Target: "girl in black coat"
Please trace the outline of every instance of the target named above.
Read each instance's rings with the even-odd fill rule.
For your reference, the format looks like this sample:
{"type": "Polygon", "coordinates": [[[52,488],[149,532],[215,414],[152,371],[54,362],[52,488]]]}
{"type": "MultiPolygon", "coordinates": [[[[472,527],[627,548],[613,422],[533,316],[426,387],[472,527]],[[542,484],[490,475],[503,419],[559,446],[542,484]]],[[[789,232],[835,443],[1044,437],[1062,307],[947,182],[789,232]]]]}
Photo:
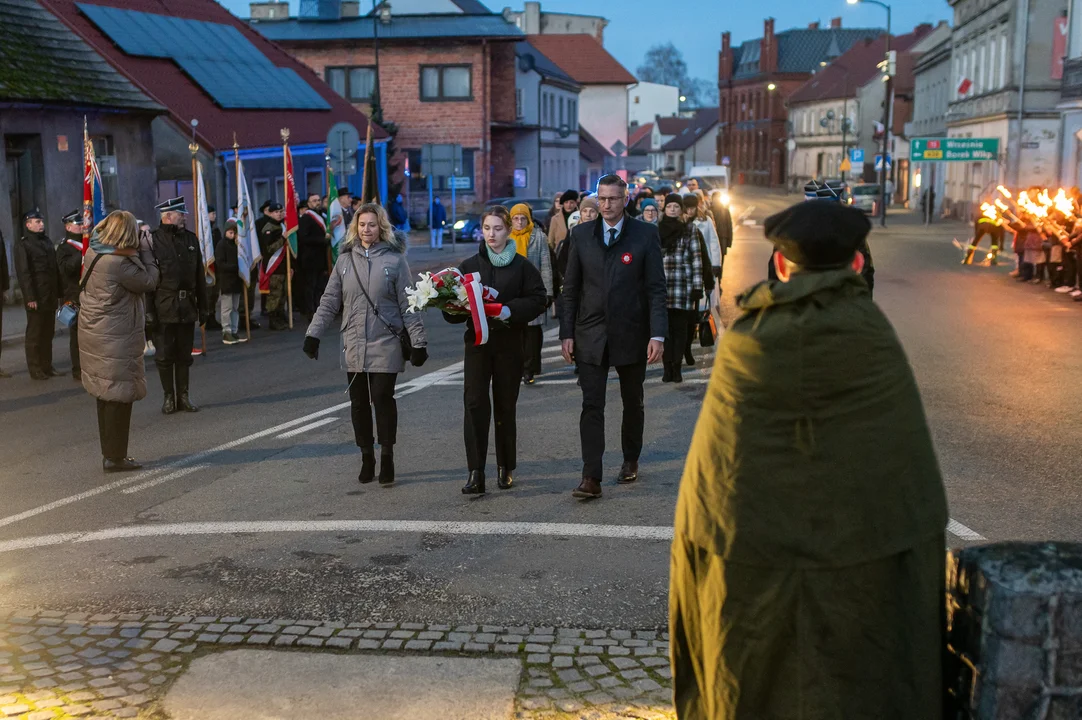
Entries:
{"type": "Polygon", "coordinates": [[[499,205],[486,209],[480,220],[484,240],[478,254],[464,261],[460,267],[462,274],[479,273],[482,284],[498,291],[497,301],[504,306],[499,319],[489,319],[488,343],[474,346],[475,330],[471,316],[444,314],[451,323],[466,323],[464,369],[464,433],[469,475],[468,481],[461,491],[465,494],[476,495],[485,494],[485,467],[488,450],[489,425],[494,411],[498,486],[502,489],[510,488],[513,482],[512,473],[516,466],[516,420],[517,402],[524,365],[523,336],[527,323],[545,311],[546,291],[540,272],[516,251],[515,243],[510,242],[511,219],[507,209],[499,205]]]}

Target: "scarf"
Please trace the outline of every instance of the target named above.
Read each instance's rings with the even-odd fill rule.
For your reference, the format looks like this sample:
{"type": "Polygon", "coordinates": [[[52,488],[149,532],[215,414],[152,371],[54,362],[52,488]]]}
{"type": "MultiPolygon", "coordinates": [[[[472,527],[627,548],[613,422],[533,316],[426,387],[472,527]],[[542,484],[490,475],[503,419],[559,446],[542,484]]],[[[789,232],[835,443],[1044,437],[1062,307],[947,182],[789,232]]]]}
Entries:
{"type": "Polygon", "coordinates": [[[510,214],[513,219],[516,215],[524,215],[528,221],[527,225],[522,231],[511,230],[511,237],[514,241],[517,254],[526,257],[530,238],[532,234],[534,226],[529,206],[524,203],[520,203],[512,206],[510,214]]]}
{"type": "Polygon", "coordinates": [[[486,243],[485,248],[491,263],[495,267],[500,268],[508,266],[512,261],[517,253],[516,246],[509,242],[501,253],[495,253],[486,243]]]}
{"type": "Polygon", "coordinates": [[[658,225],[662,248],[666,252],[672,252],[683,237],[687,231],[687,227],[683,221],[679,218],[672,218],[666,215],[661,218],[658,225]]]}

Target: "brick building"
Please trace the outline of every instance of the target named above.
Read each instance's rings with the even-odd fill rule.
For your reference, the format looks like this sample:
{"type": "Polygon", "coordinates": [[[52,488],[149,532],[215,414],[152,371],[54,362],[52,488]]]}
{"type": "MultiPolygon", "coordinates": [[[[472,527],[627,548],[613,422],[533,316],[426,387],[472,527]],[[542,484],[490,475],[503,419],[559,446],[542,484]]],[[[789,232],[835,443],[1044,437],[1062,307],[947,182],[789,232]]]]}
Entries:
{"type": "Polygon", "coordinates": [[[719,62],[719,113],[718,154],[732,169],[735,183],[765,186],[782,186],[787,176],[789,132],[787,102],[789,97],[819,69],[821,62],[828,62],[844,53],[856,42],[881,35],[881,29],[842,29],[840,17],[832,20],[830,28],[821,29],[817,22],[804,29],[794,29],[776,33],[774,18],[764,20],[764,36],[732,47],[730,32],[723,33],[719,62]]]}
{"type": "MultiPolygon", "coordinates": [[[[406,168],[401,155],[409,159],[411,211],[415,217],[423,216],[427,203],[427,178],[420,175],[422,145],[429,144],[457,144],[463,147],[463,163],[455,183],[460,210],[491,197],[513,195],[514,141],[519,130],[516,115],[515,45],[524,35],[500,15],[492,13],[474,0],[453,0],[457,12],[413,15],[408,3],[395,3],[393,13],[383,16],[341,17],[332,20],[300,17],[253,22],[253,27],[296,57],[359,109],[370,110],[377,77],[384,120],[399,126],[396,138],[400,173],[406,168]]],[[[446,199],[450,197],[450,177],[433,177],[434,192],[446,199]]]]}

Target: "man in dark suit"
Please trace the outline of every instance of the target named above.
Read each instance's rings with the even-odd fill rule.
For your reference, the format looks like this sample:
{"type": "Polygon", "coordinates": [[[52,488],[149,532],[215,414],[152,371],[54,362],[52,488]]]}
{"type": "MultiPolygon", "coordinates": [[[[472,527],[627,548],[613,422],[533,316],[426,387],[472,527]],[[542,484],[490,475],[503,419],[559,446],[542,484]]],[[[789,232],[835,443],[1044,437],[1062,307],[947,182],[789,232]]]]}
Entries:
{"type": "Polygon", "coordinates": [[[584,466],[582,482],[573,493],[576,498],[600,498],[605,431],[604,414],[609,367],[615,367],[619,376],[623,406],[622,445],[624,460],[617,482],[630,483],[636,480],[643,441],[644,419],[643,387],[647,364],[660,361],[667,332],[666,285],[657,226],[627,216],[628,185],[618,175],[607,175],[598,180],[597,198],[601,217],[573,228],[561,306],[561,336],[565,361],[577,363],[583,396],[580,430],[584,466]]]}

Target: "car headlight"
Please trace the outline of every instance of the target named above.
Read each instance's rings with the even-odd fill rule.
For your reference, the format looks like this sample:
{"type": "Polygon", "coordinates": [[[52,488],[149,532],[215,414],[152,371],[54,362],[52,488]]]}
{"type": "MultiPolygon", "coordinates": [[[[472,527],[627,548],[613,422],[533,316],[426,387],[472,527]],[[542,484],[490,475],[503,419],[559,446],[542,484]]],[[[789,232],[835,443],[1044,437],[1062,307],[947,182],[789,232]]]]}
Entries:
{"type": "Polygon", "coordinates": [[[719,197],[721,204],[725,206],[729,206],[731,202],[731,198],[729,192],[724,190],[720,192],[719,197]]]}
{"type": "Polygon", "coordinates": [[[464,218],[463,220],[459,220],[452,226],[456,230],[462,230],[466,226],[467,222],[464,218]]]}

